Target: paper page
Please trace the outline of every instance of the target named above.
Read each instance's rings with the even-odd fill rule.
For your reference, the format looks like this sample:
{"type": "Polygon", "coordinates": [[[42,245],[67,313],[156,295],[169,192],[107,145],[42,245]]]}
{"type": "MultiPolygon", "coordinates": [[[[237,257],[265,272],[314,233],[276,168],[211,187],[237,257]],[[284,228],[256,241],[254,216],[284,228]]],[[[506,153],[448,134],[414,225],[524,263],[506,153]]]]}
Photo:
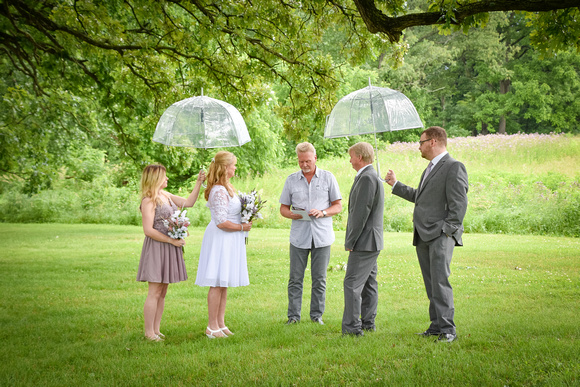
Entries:
{"type": "Polygon", "coordinates": [[[311,219],[309,215],[308,216],[308,211],[296,209],[291,209],[292,213],[301,215],[302,217],[302,219],[297,219],[300,220],[307,221],[311,221],[311,219]]]}

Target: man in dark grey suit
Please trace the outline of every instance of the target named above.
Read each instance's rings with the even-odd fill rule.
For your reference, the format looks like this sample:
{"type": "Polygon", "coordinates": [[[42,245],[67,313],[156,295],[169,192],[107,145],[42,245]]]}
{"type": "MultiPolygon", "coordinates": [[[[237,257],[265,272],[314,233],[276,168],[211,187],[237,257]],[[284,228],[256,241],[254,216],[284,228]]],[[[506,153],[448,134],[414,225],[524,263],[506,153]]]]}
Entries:
{"type": "Polygon", "coordinates": [[[397,181],[392,169],[387,174],[385,180],[392,188],[393,194],[415,203],[413,216],[414,230],[413,245],[415,246],[429,302],[429,311],[431,323],[427,330],[418,334],[424,336],[438,336],[437,341],[453,342],[457,337],[454,315],[453,291],[448,279],[450,275],[450,264],[454,246],[462,246],[463,221],[467,207],[468,176],[464,165],[451,157],[446,151],[447,137],[445,130],[440,127],[434,126],[425,130],[420,137],[419,146],[422,157],[431,161],[423,174],[417,190],[397,181]]]}
{"type": "Polygon", "coordinates": [[[345,250],[350,251],[344,281],[344,290],[345,304],[342,322],[342,333],[360,336],[364,335],[364,330],[371,331],[376,330],[375,323],[378,302],[377,267],[377,259],[380,252],[383,248],[383,230],[384,188],[373,166],[374,152],[371,144],[360,142],[349,148],[350,162],[357,173],[349,195],[348,217],[345,241],[345,250]]]}

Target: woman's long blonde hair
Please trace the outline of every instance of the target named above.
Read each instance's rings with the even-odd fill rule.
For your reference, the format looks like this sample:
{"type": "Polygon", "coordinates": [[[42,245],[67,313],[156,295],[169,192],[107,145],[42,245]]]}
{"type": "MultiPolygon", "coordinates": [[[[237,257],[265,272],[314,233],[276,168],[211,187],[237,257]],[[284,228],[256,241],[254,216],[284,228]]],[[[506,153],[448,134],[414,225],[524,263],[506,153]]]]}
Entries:
{"type": "Polygon", "coordinates": [[[160,188],[165,180],[166,174],[166,169],[163,165],[159,164],[152,164],[145,167],[143,171],[140,183],[141,191],[141,201],[147,197],[151,199],[157,206],[161,205],[163,203],[159,195],[160,188]]]}
{"type": "Polygon", "coordinates": [[[209,201],[209,195],[213,186],[216,185],[223,185],[227,190],[230,196],[234,196],[234,187],[229,182],[226,175],[226,170],[228,166],[236,162],[237,158],[233,153],[226,151],[219,151],[214,157],[209,167],[206,181],[207,185],[204,194],[205,199],[209,201]]]}

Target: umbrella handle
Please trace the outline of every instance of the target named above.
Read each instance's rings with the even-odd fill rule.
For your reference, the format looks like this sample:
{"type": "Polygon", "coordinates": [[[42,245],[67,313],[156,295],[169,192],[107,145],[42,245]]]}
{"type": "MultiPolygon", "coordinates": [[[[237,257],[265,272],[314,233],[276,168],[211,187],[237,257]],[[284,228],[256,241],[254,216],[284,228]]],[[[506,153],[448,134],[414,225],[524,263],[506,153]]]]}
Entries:
{"type": "MultiPolygon", "coordinates": [[[[385,182],[385,181],[381,176],[380,167],[378,157],[378,150],[376,146],[376,132],[375,135],[375,153],[377,169],[377,174],[380,181],[385,182]]],[[[370,82],[370,77],[369,80],[370,82]]]]}
{"type": "MultiPolygon", "coordinates": [[[[204,172],[206,176],[206,180],[201,184],[202,188],[207,188],[207,185],[205,181],[207,181],[207,171],[204,165],[202,165],[202,171],[204,172]]],[[[202,95],[203,93],[203,88],[202,90],[202,95]]]]}
{"type": "Polygon", "coordinates": [[[377,160],[377,171],[378,179],[383,182],[386,182],[386,180],[385,180],[381,177],[380,166],[378,161],[378,157],[377,160]]]}

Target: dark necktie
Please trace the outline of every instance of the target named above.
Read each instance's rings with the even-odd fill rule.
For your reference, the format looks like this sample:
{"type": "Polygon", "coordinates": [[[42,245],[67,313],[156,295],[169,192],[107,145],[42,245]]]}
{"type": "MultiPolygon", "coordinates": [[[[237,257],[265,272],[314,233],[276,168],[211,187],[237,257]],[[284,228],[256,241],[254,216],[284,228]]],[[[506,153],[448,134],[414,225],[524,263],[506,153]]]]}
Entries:
{"type": "Polygon", "coordinates": [[[421,183],[421,187],[420,187],[422,190],[423,185],[433,166],[432,162],[430,162],[425,172],[423,179],[421,183]]]}

